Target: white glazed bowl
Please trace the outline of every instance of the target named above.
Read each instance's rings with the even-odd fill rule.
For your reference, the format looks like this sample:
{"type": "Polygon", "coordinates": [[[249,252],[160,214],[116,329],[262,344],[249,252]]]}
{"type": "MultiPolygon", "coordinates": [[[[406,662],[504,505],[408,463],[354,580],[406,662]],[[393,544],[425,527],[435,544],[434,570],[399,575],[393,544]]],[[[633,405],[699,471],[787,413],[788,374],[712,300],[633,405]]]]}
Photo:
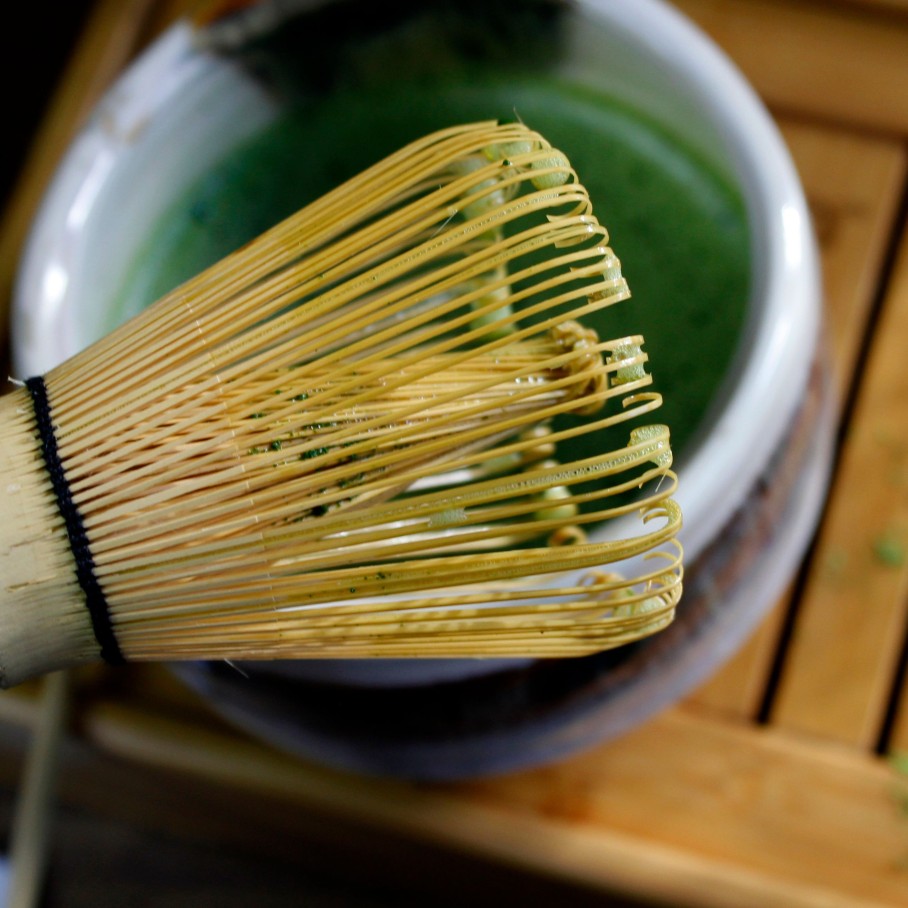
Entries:
{"type": "MultiPolygon", "coordinates": [[[[619,681],[584,681],[590,697],[573,697],[570,710],[485,733],[466,736],[463,754],[426,770],[417,745],[407,745],[405,758],[386,748],[378,756],[338,754],[329,734],[302,735],[249,714],[255,707],[225,707],[248,724],[296,749],[360,768],[423,775],[457,775],[548,759],[591,740],[620,732],[686,692],[738,647],[789,579],[812,531],[823,493],[829,456],[829,419],[823,414],[823,389],[810,375],[818,356],[820,307],[816,249],[801,185],[775,125],[746,82],[710,40],[661,0],[587,0],[576,4],[571,61],[562,68],[567,77],[623,99],[663,123],[742,189],[752,241],[752,287],[746,329],[710,431],[683,459],[678,497],[685,515],[684,541],[689,580],[677,627],[621,669],[619,681]],[[518,756],[512,742],[522,737],[532,745],[518,756]]],[[[22,264],[14,302],[13,347],[19,375],[41,373],[95,339],[104,329],[98,314],[124,279],[151,228],[185,190],[230,149],[272,121],[280,111],[275,99],[240,67],[198,48],[193,27],[181,22],[156,42],[116,83],[65,157],[35,222],[22,264]]],[[[522,664],[434,660],[427,663],[316,663],[287,669],[326,681],[352,685],[419,685],[522,669],[522,664]]]]}

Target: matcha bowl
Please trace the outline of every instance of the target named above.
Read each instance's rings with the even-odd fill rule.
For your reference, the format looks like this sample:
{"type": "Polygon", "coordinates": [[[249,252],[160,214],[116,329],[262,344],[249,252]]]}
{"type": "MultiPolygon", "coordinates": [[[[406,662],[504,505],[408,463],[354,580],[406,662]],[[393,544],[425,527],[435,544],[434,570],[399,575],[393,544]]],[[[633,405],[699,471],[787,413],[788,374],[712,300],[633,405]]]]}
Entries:
{"type": "Polygon", "coordinates": [[[457,122],[518,116],[566,152],[589,190],[635,295],[596,326],[604,335],[644,334],[656,386],[666,397],[659,419],[671,426],[685,520],[686,591],[674,625],[649,640],[596,656],[575,660],[303,662],[233,666],[189,664],[175,670],[239,725],[299,755],[359,771],[425,778],[457,778],[538,764],[624,732],[690,691],[739,647],[786,585],[806,546],[821,507],[831,450],[832,423],[820,347],[820,292],[814,236],[796,171],[770,117],[744,80],[715,46],[671,7],[657,0],[482,4],[469,0],[375,4],[342,0],[328,3],[257,4],[242,12],[179,23],[157,40],[113,86],[62,162],[33,227],[15,293],[13,335],[16,370],[22,376],[45,371],[189,276],[343,179],[420,134],[457,122]]]}

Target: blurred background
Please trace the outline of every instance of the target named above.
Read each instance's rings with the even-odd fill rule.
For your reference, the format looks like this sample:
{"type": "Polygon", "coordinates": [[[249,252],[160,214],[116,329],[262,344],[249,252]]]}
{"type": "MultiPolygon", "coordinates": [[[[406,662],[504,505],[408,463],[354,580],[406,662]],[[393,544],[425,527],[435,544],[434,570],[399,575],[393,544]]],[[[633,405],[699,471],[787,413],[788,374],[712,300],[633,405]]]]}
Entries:
{"type": "MultiPolygon", "coordinates": [[[[76,673],[51,805],[39,904],[50,906],[359,905],[560,903],[578,905],[908,905],[908,699],[905,692],[908,597],[908,264],[906,177],[908,173],[908,3],[898,0],[680,0],[676,5],[717,41],[748,77],[781,127],[805,186],[821,248],[831,364],[838,395],[838,462],[823,521],[798,576],[746,646],[701,689],[630,735],[550,767],[472,783],[431,786],[355,778],[298,763],[224,725],[165,674],[149,669],[76,673]]],[[[0,248],[3,305],[7,307],[18,255],[34,209],[71,135],[104,88],[135,54],[192,4],[175,0],[97,0],[23,10],[2,37],[9,92],[0,248]]],[[[0,694],[0,851],[6,853],[30,749],[41,714],[41,683],[0,694]]]]}
{"type": "Polygon", "coordinates": [[[4,29],[1,40],[4,59],[8,61],[6,73],[8,79],[20,87],[10,98],[6,164],[2,177],[2,197],[4,204],[8,202],[10,191],[16,183],[33,138],[47,110],[48,105],[85,25],[87,15],[93,3],[76,1],[57,12],[51,21],[45,11],[32,7],[22,9],[17,17],[17,29],[4,29]]]}

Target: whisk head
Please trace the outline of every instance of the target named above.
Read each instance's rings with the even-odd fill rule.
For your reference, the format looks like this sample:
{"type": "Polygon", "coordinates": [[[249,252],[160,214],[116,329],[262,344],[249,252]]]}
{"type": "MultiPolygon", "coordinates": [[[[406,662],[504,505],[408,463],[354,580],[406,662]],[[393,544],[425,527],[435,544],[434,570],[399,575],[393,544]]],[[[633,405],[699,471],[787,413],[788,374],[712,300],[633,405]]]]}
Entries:
{"type": "MultiPolygon", "coordinates": [[[[66,662],[96,658],[101,637],[108,657],[134,659],[473,656],[563,656],[594,652],[655,632],[670,622],[681,591],[680,523],[667,427],[646,422],[661,400],[651,389],[641,336],[601,339],[583,325],[584,317],[630,295],[607,236],[567,158],[522,124],[479,123],[446,130],[419,140],[335,190],[173,292],[102,341],[52,371],[41,381],[66,486],[85,538],[94,622],[85,621],[85,577],[68,606],[66,662]],[[572,439],[629,421],[614,449],[579,460],[571,458],[572,439]]],[[[54,532],[71,547],[73,521],[54,518],[54,532]]]]}

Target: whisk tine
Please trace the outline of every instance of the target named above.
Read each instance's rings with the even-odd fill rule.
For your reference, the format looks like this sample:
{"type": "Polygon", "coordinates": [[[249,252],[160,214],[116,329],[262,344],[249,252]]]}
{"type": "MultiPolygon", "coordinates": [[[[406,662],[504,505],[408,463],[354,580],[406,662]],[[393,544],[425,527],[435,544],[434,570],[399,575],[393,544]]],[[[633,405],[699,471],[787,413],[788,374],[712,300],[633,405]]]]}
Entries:
{"type": "Polygon", "coordinates": [[[629,297],[627,286],[583,185],[564,155],[522,124],[477,123],[436,132],[387,157],[175,290],[108,337],[0,402],[11,437],[4,458],[8,516],[0,546],[30,553],[31,572],[7,570],[0,608],[0,683],[93,659],[270,658],[577,655],[613,646],[656,632],[670,622],[681,591],[681,560],[668,429],[639,422],[658,406],[640,336],[598,339],[583,323],[585,317],[629,297]],[[629,441],[580,460],[570,455],[574,439],[628,423],[629,441]]]}

